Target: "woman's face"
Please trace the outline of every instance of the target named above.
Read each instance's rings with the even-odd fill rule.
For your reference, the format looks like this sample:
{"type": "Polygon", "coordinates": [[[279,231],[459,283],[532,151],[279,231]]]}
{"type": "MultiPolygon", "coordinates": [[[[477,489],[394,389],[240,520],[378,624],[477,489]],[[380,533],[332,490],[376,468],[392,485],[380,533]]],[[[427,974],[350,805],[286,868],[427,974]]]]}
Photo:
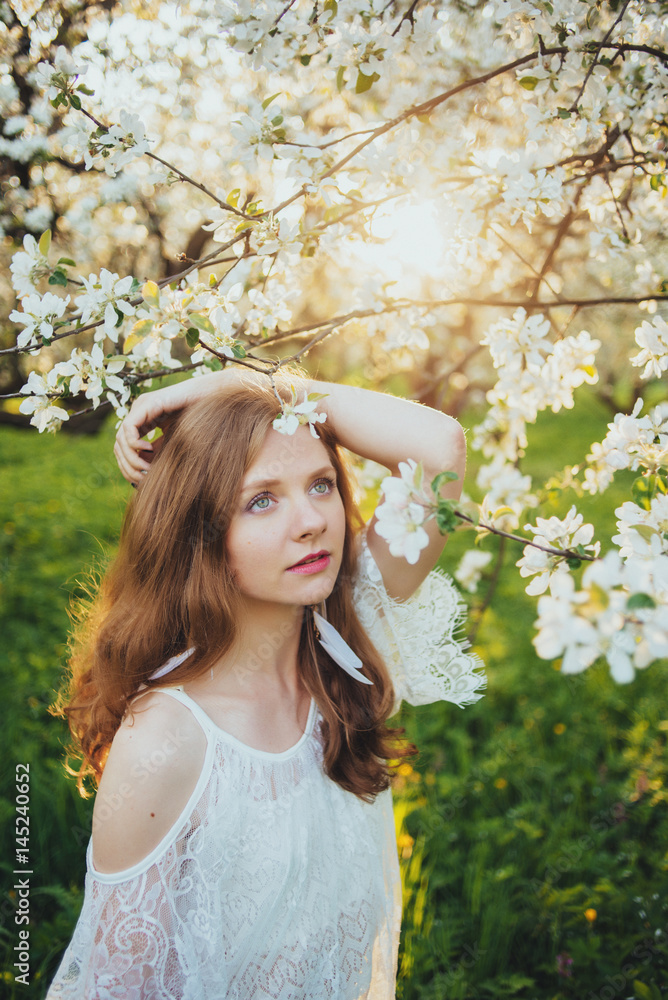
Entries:
{"type": "Polygon", "coordinates": [[[343,504],[336,485],[336,473],[328,451],[320,440],[313,437],[307,428],[301,426],[293,436],[286,436],[270,428],[259,453],[245,475],[235,512],[231,521],[226,541],[231,567],[240,590],[250,603],[304,606],[319,603],[329,596],[334,586],[342,559],[345,531],[345,517],[343,504]]]}

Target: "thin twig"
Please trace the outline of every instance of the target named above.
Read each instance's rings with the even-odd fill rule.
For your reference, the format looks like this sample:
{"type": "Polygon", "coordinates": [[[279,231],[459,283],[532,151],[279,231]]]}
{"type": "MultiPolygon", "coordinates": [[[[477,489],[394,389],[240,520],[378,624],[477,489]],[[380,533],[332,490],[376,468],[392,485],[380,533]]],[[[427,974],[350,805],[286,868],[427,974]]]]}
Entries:
{"type": "Polygon", "coordinates": [[[409,20],[413,29],[415,23],[414,14],[420,0],[413,0],[408,9],[404,13],[396,27],[392,32],[392,37],[395,37],[399,32],[405,20],[409,20]]]}
{"type": "Polygon", "coordinates": [[[621,21],[629,5],[630,0],[624,0],[622,8],[617,18],[604,37],[601,43],[597,47],[592,61],[588,69],[581,87],[569,110],[572,112],[577,112],[579,102],[596,65],[601,51],[608,41],[614,30],[621,21]]]}
{"type": "MultiPolygon", "coordinates": [[[[195,180],[175,166],[166,161],[156,154],[148,150],[145,155],[166,167],[182,180],[188,183],[201,191],[217,203],[221,208],[246,220],[251,218],[241,211],[217,196],[205,186],[195,180]]],[[[79,110],[99,128],[108,133],[110,127],[105,125],[83,107],[79,110]]]]}
{"type": "Polygon", "coordinates": [[[295,4],[296,0],[289,0],[289,1],[284,8],[280,13],[275,19],[273,23],[275,27],[284,16],[291,8],[295,4]]]}
{"type": "Polygon", "coordinates": [[[484,530],[510,540],[516,541],[522,544],[531,546],[549,554],[565,558],[592,562],[597,561],[598,557],[580,553],[572,549],[558,549],[548,546],[544,546],[534,541],[519,535],[507,532],[486,523],[476,523],[472,518],[457,510],[453,510],[454,515],[478,529],[484,530]]]}

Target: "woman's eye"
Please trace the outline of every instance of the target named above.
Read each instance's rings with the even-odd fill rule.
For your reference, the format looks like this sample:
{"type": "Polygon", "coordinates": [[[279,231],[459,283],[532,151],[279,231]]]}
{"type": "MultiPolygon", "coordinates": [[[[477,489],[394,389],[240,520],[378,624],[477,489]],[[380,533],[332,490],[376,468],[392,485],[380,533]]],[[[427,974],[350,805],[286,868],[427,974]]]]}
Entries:
{"type": "Polygon", "coordinates": [[[269,496],[265,495],[264,496],[260,496],[251,501],[247,508],[250,510],[264,510],[268,509],[271,501],[269,496]]]}
{"type": "Polygon", "coordinates": [[[315,493],[321,495],[325,495],[331,492],[335,486],[335,482],[330,479],[322,479],[315,483],[312,488],[315,493]]]}

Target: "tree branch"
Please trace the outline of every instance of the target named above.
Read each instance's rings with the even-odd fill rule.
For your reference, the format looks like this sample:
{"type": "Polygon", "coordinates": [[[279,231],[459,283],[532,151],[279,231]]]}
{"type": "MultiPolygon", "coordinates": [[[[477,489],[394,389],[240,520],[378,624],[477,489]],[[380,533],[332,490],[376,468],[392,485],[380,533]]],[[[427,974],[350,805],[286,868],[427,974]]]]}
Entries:
{"type": "Polygon", "coordinates": [[[597,45],[592,62],[589,67],[579,91],[569,110],[572,112],[577,112],[579,102],[596,65],[601,51],[608,41],[614,30],[621,21],[629,5],[630,0],[624,0],[621,10],[617,18],[608,31],[599,45],[597,45]]]}
{"type": "MultiPolygon", "coordinates": [[[[148,150],[144,155],[166,167],[183,181],[188,183],[202,192],[217,203],[221,208],[245,220],[250,220],[251,217],[247,215],[242,211],[236,208],[217,196],[205,186],[195,180],[175,166],[166,161],[156,154],[148,150]]],[[[105,125],[96,118],[88,111],[82,107],[79,111],[99,128],[105,132],[109,132],[110,127],[105,125]]]]}

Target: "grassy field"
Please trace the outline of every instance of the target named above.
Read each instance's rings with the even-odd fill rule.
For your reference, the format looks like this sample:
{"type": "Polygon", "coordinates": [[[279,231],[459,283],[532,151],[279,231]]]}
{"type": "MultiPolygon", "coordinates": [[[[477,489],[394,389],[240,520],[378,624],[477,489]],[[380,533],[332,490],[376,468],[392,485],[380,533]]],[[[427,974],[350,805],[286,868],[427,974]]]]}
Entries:
{"type": "MultiPolygon", "coordinates": [[[[404,764],[397,779],[396,808],[405,892],[405,913],[398,995],[403,1000],[463,1000],[517,997],[528,1000],[657,999],[668,990],[668,828],[666,664],[656,664],[627,687],[615,686],[603,665],[570,680],[535,656],[531,642],[535,605],[524,593],[515,571],[502,576],[494,603],[483,619],[475,643],[488,668],[489,685],[485,699],[464,711],[446,704],[403,710],[401,720],[422,752],[412,768],[404,764]]],[[[72,930],[80,906],[91,803],[81,800],[63,769],[66,727],[47,713],[62,675],[70,595],[79,593],[82,576],[115,544],[127,491],[110,452],[114,433],[110,425],[99,437],[48,436],[9,430],[1,431],[0,570],[3,638],[0,669],[0,695],[4,708],[0,747],[3,763],[1,791],[3,892],[0,898],[0,943],[3,965],[0,993],[8,998],[41,998],[72,930]],[[31,986],[14,982],[17,895],[15,870],[15,764],[30,764],[30,914],[31,986]]],[[[528,465],[538,474],[585,454],[587,445],[604,431],[606,415],[585,399],[575,413],[546,418],[533,433],[528,465]]],[[[577,503],[603,534],[612,523],[613,498],[577,503]]],[[[450,541],[444,564],[451,569],[472,538],[464,533],[450,541]]],[[[553,494],[554,512],[566,510],[575,498],[553,494]]],[[[521,553],[506,550],[508,565],[521,553]]]]}

